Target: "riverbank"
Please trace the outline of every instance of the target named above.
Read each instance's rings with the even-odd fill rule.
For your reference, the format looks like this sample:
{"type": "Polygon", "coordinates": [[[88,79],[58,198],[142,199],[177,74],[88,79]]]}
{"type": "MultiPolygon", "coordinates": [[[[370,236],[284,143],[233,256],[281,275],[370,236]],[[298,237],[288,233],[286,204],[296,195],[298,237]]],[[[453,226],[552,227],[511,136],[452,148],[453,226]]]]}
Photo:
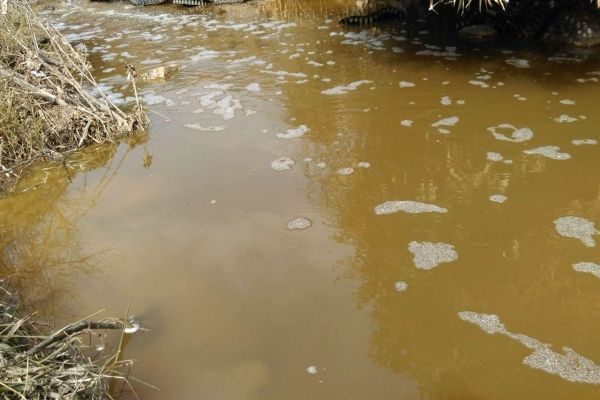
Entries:
{"type": "Polygon", "coordinates": [[[105,96],[92,75],[84,45],[75,48],[51,25],[38,18],[25,0],[9,1],[7,13],[0,16],[0,127],[3,133],[0,139],[0,191],[6,191],[18,181],[26,167],[41,159],[60,160],[67,154],[88,144],[110,142],[143,129],[147,118],[138,106],[131,112],[126,112],[118,108],[105,96]]]}

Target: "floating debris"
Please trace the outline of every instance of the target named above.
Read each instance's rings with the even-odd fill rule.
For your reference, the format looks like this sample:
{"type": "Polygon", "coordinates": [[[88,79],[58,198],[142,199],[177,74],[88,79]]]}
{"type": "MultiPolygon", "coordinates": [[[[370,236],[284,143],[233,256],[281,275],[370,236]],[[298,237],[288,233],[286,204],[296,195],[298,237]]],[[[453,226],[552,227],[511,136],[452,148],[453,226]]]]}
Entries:
{"type": "Polygon", "coordinates": [[[374,211],[376,215],[383,215],[396,213],[401,211],[412,214],[423,213],[446,213],[448,210],[433,204],[402,200],[403,201],[387,201],[374,207],[374,211]]]}
{"type": "Polygon", "coordinates": [[[572,141],[572,145],[573,144],[577,146],[586,145],[595,145],[598,143],[597,140],[593,139],[576,139],[572,141]]]}
{"type": "Polygon", "coordinates": [[[395,290],[399,292],[403,292],[407,290],[408,289],[408,285],[406,282],[402,281],[399,281],[394,284],[394,286],[395,290]]]}
{"type": "Polygon", "coordinates": [[[595,247],[596,243],[593,237],[595,235],[600,234],[600,231],[597,230],[593,222],[581,217],[568,216],[559,218],[554,221],[556,231],[562,236],[581,240],[587,247],[595,247]]]}
{"type": "Polygon", "coordinates": [[[455,116],[450,116],[452,117],[444,118],[438,121],[431,125],[432,127],[449,126],[453,126],[459,121],[459,117],[455,116]]]}
{"type": "Polygon", "coordinates": [[[544,146],[536,148],[525,150],[522,152],[529,155],[541,155],[548,158],[556,160],[569,160],[572,156],[568,153],[558,151],[561,149],[557,146],[544,146]]]}
{"type": "Polygon", "coordinates": [[[485,332],[489,334],[501,334],[521,343],[522,345],[534,351],[523,359],[523,364],[535,369],[541,370],[551,374],[556,375],[567,381],[594,384],[600,384],[600,366],[592,361],[577,353],[569,347],[562,347],[563,355],[552,350],[550,345],[543,343],[536,339],[523,334],[519,334],[508,331],[497,315],[478,313],[470,311],[460,311],[457,316],[462,320],[476,325],[485,332]]]}
{"type": "Polygon", "coordinates": [[[458,260],[458,255],[454,248],[452,245],[440,242],[436,243],[428,242],[423,242],[411,241],[408,246],[408,250],[414,255],[413,260],[414,263],[417,268],[428,270],[437,267],[439,264],[452,262],[458,260]]]}
{"type": "Polygon", "coordinates": [[[502,161],[504,158],[500,153],[494,152],[487,152],[486,155],[487,160],[491,161],[498,162],[502,161]]]}
{"type": "Polygon", "coordinates": [[[583,272],[590,273],[597,277],[598,278],[600,278],[600,265],[590,262],[581,262],[573,265],[572,266],[573,269],[578,272],[583,272]]]}
{"type": "Polygon", "coordinates": [[[271,163],[271,168],[275,170],[280,172],[282,171],[291,170],[293,165],[295,164],[295,161],[291,158],[286,156],[282,156],[271,163]]]}
{"type": "Polygon", "coordinates": [[[310,228],[312,226],[312,222],[310,219],[303,217],[299,217],[289,221],[285,227],[289,230],[302,230],[310,228]]]}
{"type": "Polygon", "coordinates": [[[289,129],[284,133],[277,133],[276,135],[278,138],[285,139],[299,138],[300,137],[310,130],[306,125],[301,125],[296,128],[289,129]]]}
{"type": "Polygon", "coordinates": [[[321,93],[325,95],[340,95],[348,93],[349,91],[353,91],[357,89],[360,85],[371,83],[372,83],[372,81],[366,80],[362,80],[360,81],[356,81],[344,86],[339,86],[329,89],[322,91],[321,93]]]}
{"type": "Polygon", "coordinates": [[[500,125],[487,128],[487,130],[491,132],[496,139],[502,141],[506,141],[518,143],[527,141],[533,138],[534,134],[532,130],[526,127],[522,128],[517,128],[510,124],[500,124],[500,125]],[[508,129],[513,131],[509,137],[497,131],[500,129],[508,129]]]}
{"type": "Polygon", "coordinates": [[[348,168],[342,168],[337,170],[337,174],[340,175],[349,175],[353,173],[354,171],[354,169],[350,167],[346,167],[348,168]]]}
{"type": "Polygon", "coordinates": [[[493,202],[499,203],[503,203],[508,200],[507,196],[499,194],[497,194],[489,197],[489,200],[493,202]]]}

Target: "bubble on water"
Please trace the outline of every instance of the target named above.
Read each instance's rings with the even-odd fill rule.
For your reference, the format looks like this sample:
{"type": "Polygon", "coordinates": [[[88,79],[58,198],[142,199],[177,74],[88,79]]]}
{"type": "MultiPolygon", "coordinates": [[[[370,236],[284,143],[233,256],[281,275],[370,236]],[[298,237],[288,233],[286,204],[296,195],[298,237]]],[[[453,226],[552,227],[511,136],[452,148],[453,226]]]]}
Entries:
{"type": "Polygon", "coordinates": [[[504,158],[500,153],[494,152],[487,152],[486,155],[487,160],[491,161],[498,162],[502,161],[504,158]]]}
{"type": "Polygon", "coordinates": [[[599,142],[597,140],[593,139],[576,139],[572,141],[572,144],[579,146],[582,145],[595,145],[599,142]]]}
{"type": "Polygon", "coordinates": [[[318,370],[317,372],[317,367],[315,366],[310,366],[306,368],[307,372],[307,373],[312,374],[317,374],[318,370]]]}
{"type": "Polygon", "coordinates": [[[248,91],[255,92],[260,92],[261,90],[260,84],[258,83],[252,83],[248,85],[244,88],[248,91]]]}
{"type": "Polygon", "coordinates": [[[443,118],[436,122],[431,125],[432,127],[449,126],[453,126],[457,123],[459,122],[459,117],[455,116],[450,116],[452,117],[443,118]]]}
{"type": "Polygon", "coordinates": [[[447,263],[455,261],[458,259],[458,254],[452,245],[440,242],[436,243],[430,242],[423,242],[411,241],[408,246],[408,250],[414,255],[413,260],[414,263],[417,268],[427,270],[432,269],[438,266],[442,263],[447,263]]]}
{"type": "Polygon", "coordinates": [[[563,123],[569,123],[576,122],[578,119],[565,114],[560,115],[560,116],[553,119],[554,122],[563,123]]]}
{"type": "Polygon", "coordinates": [[[271,168],[275,170],[276,171],[280,171],[291,170],[292,166],[296,163],[295,162],[292,158],[285,156],[283,156],[271,162],[271,168]]]}
{"type": "Polygon", "coordinates": [[[400,200],[402,201],[387,201],[374,207],[374,211],[376,215],[384,215],[396,213],[401,211],[412,214],[425,213],[446,213],[448,210],[433,204],[430,204],[412,201],[400,200]]]}
{"type": "Polygon", "coordinates": [[[228,128],[225,126],[218,126],[206,127],[196,123],[192,123],[194,124],[185,124],[184,127],[190,129],[199,131],[204,132],[220,132],[225,130],[228,128]]]}
{"type": "Polygon", "coordinates": [[[371,83],[372,83],[372,81],[366,80],[362,80],[360,81],[356,81],[344,86],[337,86],[333,88],[322,91],[321,93],[325,95],[340,95],[348,93],[349,91],[353,91],[357,89],[360,85],[371,83]]]}
{"type": "Polygon", "coordinates": [[[407,290],[408,289],[408,285],[406,282],[402,281],[399,281],[394,284],[394,286],[395,290],[399,292],[403,292],[407,290]]]}
{"type": "Polygon", "coordinates": [[[371,167],[371,164],[368,162],[359,162],[357,165],[358,168],[362,168],[367,169],[371,167]]]}
{"type": "Polygon", "coordinates": [[[344,168],[338,169],[336,173],[339,175],[349,175],[353,173],[354,171],[354,169],[350,167],[348,167],[344,168]]]}
{"type": "Polygon", "coordinates": [[[399,87],[402,88],[411,88],[416,86],[415,83],[407,81],[400,81],[399,83],[399,87]]]}
{"type": "Polygon", "coordinates": [[[562,236],[581,240],[587,247],[593,247],[597,244],[592,236],[600,233],[595,227],[595,223],[582,217],[568,216],[566,217],[561,217],[555,220],[554,221],[556,231],[562,236]]]}
{"type": "Polygon", "coordinates": [[[134,321],[135,322],[128,322],[127,326],[123,329],[123,332],[127,334],[133,334],[139,331],[141,328],[140,324],[134,321]]]}
{"type": "Polygon", "coordinates": [[[582,272],[590,273],[597,277],[598,278],[600,278],[600,265],[590,262],[581,262],[579,263],[573,264],[572,267],[575,271],[582,272]]]}
{"type": "Polygon", "coordinates": [[[532,130],[526,127],[522,128],[517,128],[510,124],[500,124],[500,125],[487,128],[488,131],[491,132],[496,139],[502,141],[506,141],[518,143],[527,141],[533,138],[534,134],[532,130]],[[509,137],[498,131],[501,129],[507,129],[512,131],[509,137]]]}
{"type": "Polygon", "coordinates": [[[557,375],[568,381],[595,384],[600,384],[600,366],[591,360],[577,353],[569,347],[562,347],[563,354],[553,351],[549,345],[529,336],[508,331],[497,315],[479,313],[468,311],[462,311],[458,313],[458,317],[463,320],[479,326],[483,331],[489,334],[501,334],[521,343],[522,345],[534,351],[523,359],[523,364],[535,369],[541,370],[554,375],[557,375]]]}
{"type": "Polygon", "coordinates": [[[402,120],[400,124],[405,127],[411,127],[413,124],[413,120],[407,119],[403,120],[402,120]]]}
{"type": "Polygon", "coordinates": [[[298,217],[287,222],[286,228],[289,230],[302,230],[310,228],[312,225],[312,221],[309,219],[305,217],[298,217]]]}
{"type": "Polygon", "coordinates": [[[561,149],[557,146],[543,146],[537,148],[524,150],[523,153],[530,155],[541,155],[548,158],[556,160],[569,160],[572,156],[568,153],[558,151],[561,149]]]}
{"type": "Polygon", "coordinates": [[[301,125],[296,128],[289,129],[284,133],[278,133],[275,135],[279,138],[286,139],[298,138],[302,136],[307,132],[310,130],[306,125],[301,125]]]}
{"type": "Polygon", "coordinates": [[[489,200],[493,202],[499,203],[503,203],[508,200],[507,196],[499,194],[497,194],[489,197],[489,200]]]}

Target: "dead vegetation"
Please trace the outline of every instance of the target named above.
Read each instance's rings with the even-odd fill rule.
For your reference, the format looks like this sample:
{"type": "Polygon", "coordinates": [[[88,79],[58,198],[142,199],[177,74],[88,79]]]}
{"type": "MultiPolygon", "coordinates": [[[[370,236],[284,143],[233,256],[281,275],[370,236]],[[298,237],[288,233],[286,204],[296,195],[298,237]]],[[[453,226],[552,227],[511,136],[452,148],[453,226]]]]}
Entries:
{"type": "Polygon", "coordinates": [[[0,285],[0,398],[5,400],[60,399],[75,399],[90,400],[110,398],[110,384],[116,381],[128,386],[127,377],[120,371],[129,369],[130,361],[119,361],[120,347],[113,353],[107,355],[98,330],[119,330],[132,332],[140,328],[135,324],[114,319],[98,321],[83,320],[65,327],[46,336],[44,328],[29,317],[19,318],[15,317],[18,307],[18,301],[15,295],[4,287],[0,285]],[[81,338],[87,336],[87,343],[101,343],[94,346],[85,345],[81,338]]]}
{"type": "Polygon", "coordinates": [[[22,169],[37,159],[59,159],[67,153],[88,144],[110,142],[142,129],[148,120],[138,105],[132,113],[124,112],[110,102],[100,89],[90,72],[85,53],[72,47],[58,31],[35,15],[26,0],[9,1],[7,13],[0,17],[0,189],[5,189],[19,179],[22,169]]]}

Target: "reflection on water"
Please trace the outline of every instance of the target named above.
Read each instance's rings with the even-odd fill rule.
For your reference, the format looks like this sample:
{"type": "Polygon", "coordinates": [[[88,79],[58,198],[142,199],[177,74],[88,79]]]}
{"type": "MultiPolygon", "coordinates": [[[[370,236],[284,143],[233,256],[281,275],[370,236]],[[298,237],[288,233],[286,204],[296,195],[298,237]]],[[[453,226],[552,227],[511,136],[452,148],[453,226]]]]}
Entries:
{"type": "Polygon", "coordinates": [[[162,63],[177,63],[181,68],[165,81],[139,82],[140,95],[152,111],[151,136],[145,148],[109,147],[103,161],[68,180],[63,169],[41,170],[30,181],[42,183],[35,189],[3,200],[8,265],[31,265],[37,268],[23,272],[19,287],[37,289],[28,282],[58,282],[43,295],[23,293],[46,304],[55,295],[79,316],[107,307],[109,314],[121,315],[125,303],[148,330],[129,343],[124,356],[138,360],[134,374],[161,388],[160,393],[140,385],[142,398],[305,399],[354,398],[399,399],[593,399],[600,390],[594,379],[570,379],[566,369],[543,366],[543,359],[592,367],[600,363],[600,308],[596,265],[600,260],[595,238],[600,220],[600,163],[598,159],[598,80],[600,65],[593,54],[549,54],[508,47],[486,51],[459,43],[442,43],[423,27],[412,33],[402,27],[344,30],[331,14],[290,20],[274,19],[252,3],[214,9],[165,6],[135,9],[119,3],[103,4],[57,3],[56,24],[73,41],[86,43],[99,80],[115,101],[125,104],[134,101],[121,67],[131,61],[140,71],[162,63]],[[456,317],[466,309],[479,316],[499,316],[510,329],[488,336],[456,317]],[[52,265],[71,266],[58,280],[47,279],[58,275],[52,265]]]}

